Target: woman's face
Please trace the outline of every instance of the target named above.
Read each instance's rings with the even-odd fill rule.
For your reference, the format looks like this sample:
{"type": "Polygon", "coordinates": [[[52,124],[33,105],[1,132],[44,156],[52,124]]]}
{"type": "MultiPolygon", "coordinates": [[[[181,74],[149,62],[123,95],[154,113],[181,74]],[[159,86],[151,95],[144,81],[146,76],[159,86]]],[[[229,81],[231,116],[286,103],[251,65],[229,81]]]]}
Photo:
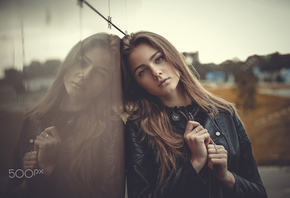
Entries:
{"type": "Polygon", "coordinates": [[[100,47],[94,47],[86,52],[82,57],[79,57],[78,61],[71,67],[64,79],[65,88],[68,94],[69,99],[78,100],[88,102],[100,95],[107,86],[110,80],[110,54],[107,50],[100,47]]]}
{"type": "Polygon", "coordinates": [[[136,80],[138,84],[146,90],[150,94],[158,97],[162,100],[165,99],[169,99],[173,94],[177,94],[177,88],[179,83],[180,75],[176,69],[164,58],[164,54],[146,43],[142,43],[137,46],[129,56],[128,60],[130,65],[130,69],[132,74],[136,80]]]}

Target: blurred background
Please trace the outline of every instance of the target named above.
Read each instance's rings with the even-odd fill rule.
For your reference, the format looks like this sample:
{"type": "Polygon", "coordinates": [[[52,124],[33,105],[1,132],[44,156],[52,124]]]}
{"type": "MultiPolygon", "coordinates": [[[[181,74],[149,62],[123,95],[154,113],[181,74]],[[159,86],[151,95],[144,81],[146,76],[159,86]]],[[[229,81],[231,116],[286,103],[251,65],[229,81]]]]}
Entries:
{"type": "MultiPolygon", "coordinates": [[[[269,197],[281,198],[290,197],[290,153],[288,145],[290,141],[290,33],[290,0],[238,0],[234,1],[226,0],[181,0],[177,1],[159,0],[87,0],[91,5],[106,17],[110,16],[113,23],[124,32],[130,33],[142,30],[153,31],[167,38],[185,56],[187,64],[193,64],[200,75],[200,79],[208,89],[215,94],[236,104],[251,141],[254,154],[269,197]]],[[[85,4],[81,7],[77,0],[0,0],[0,152],[0,196],[2,195],[6,185],[11,158],[22,124],[25,112],[39,101],[40,97],[44,94],[54,79],[55,71],[62,62],[69,51],[75,43],[84,38],[97,32],[107,32],[123,38],[123,34],[114,28],[109,26],[107,22],[85,4]]]]}

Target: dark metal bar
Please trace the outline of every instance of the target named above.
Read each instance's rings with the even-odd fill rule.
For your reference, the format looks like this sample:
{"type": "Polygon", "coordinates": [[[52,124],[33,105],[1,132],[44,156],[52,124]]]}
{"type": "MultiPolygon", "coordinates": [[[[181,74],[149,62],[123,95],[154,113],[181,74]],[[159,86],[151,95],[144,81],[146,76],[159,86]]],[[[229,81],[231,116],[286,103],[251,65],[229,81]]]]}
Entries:
{"type": "Polygon", "coordinates": [[[80,2],[81,7],[83,2],[84,3],[88,6],[98,14],[105,20],[115,28],[123,34],[126,35],[126,34],[110,21],[99,12],[87,2],[84,0],[79,0],[80,2]]]}

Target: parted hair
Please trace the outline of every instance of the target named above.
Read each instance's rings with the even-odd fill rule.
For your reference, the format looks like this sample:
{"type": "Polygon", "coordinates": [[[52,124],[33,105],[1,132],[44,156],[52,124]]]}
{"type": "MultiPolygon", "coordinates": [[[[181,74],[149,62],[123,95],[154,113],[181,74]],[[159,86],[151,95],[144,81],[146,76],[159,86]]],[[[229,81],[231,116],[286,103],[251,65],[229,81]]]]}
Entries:
{"type": "Polygon", "coordinates": [[[157,157],[156,161],[160,166],[156,190],[174,174],[176,170],[176,164],[178,156],[189,160],[189,156],[183,154],[178,150],[185,145],[183,137],[174,132],[164,106],[159,98],[150,94],[138,84],[130,70],[129,56],[140,43],[144,43],[148,44],[159,51],[164,55],[164,59],[174,67],[180,73],[180,85],[189,98],[196,103],[213,117],[221,110],[227,111],[232,114],[234,110],[232,104],[208,92],[202,85],[194,73],[197,73],[195,69],[192,65],[188,66],[185,62],[184,56],[165,38],[155,33],[146,31],[142,31],[130,34],[125,36],[121,41],[122,78],[123,82],[124,110],[128,115],[128,119],[133,120],[140,119],[141,127],[140,134],[143,139],[147,139],[150,146],[154,148],[157,152],[157,157]]]}

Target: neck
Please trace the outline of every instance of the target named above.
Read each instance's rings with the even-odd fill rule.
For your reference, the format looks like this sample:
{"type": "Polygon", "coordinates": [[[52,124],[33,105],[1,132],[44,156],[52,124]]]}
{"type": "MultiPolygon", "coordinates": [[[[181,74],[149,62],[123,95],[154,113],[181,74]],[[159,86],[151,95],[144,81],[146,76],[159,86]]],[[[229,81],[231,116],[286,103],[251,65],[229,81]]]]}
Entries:
{"type": "Polygon", "coordinates": [[[160,98],[164,105],[169,107],[173,107],[178,106],[176,107],[182,106],[186,106],[191,104],[192,102],[188,95],[185,92],[180,86],[179,84],[176,91],[177,92],[170,94],[172,95],[162,98],[160,98]]]}
{"type": "Polygon", "coordinates": [[[82,100],[80,100],[70,97],[66,95],[66,96],[63,97],[60,103],[59,108],[60,110],[65,111],[78,111],[84,108],[84,104],[86,104],[86,102],[82,100]]]}

